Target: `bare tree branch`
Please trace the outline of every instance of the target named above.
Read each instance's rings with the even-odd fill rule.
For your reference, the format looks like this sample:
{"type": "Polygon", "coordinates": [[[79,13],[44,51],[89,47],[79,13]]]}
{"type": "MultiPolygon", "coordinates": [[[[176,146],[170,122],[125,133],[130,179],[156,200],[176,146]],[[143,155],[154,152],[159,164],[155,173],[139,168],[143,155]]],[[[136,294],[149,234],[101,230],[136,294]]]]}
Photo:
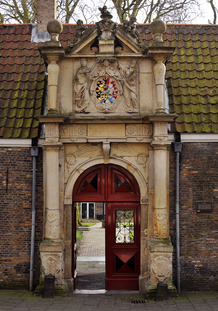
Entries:
{"type": "MultiPolygon", "coordinates": [[[[216,24],[217,22],[217,14],[218,10],[214,3],[214,0],[207,0],[207,1],[210,5],[212,9],[213,13],[213,22],[211,23],[216,24]]],[[[209,22],[210,24],[210,21],[209,22]]]]}
{"type": "MultiPolygon", "coordinates": [[[[191,23],[197,15],[200,15],[199,5],[200,1],[204,1],[211,5],[213,13],[213,23],[217,23],[217,9],[214,3],[214,0],[139,0],[63,0],[57,0],[57,18],[64,23],[75,22],[79,19],[83,18],[86,23],[92,23],[99,19],[100,14],[98,8],[107,5],[109,11],[113,12],[118,22],[122,22],[129,20],[133,17],[137,18],[137,22],[151,23],[155,19],[160,18],[167,22],[178,23],[191,23]]],[[[6,22],[33,23],[37,21],[37,0],[0,0],[0,5],[1,11],[0,20],[6,22]]]]}

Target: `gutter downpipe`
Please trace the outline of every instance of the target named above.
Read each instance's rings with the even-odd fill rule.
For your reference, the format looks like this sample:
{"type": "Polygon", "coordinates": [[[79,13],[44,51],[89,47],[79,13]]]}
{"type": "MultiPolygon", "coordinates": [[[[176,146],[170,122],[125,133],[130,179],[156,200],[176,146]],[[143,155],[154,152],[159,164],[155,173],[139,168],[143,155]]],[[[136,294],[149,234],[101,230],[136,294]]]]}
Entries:
{"type": "Polygon", "coordinates": [[[36,198],[36,158],[38,155],[38,151],[37,142],[35,142],[33,139],[32,142],[32,146],[30,149],[30,155],[31,155],[33,159],[32,178],[32,214],[31,233],[31,241],[30,260],[30,269],[29,288],[31,292],[33,289],[33,281],[34,261],[34,256],[35,236],[35,224],[36,208],[35,204],[36,198]]]}
{"type": "Polygon", "coordinates": [[[180,204],[180,199],[179,195],[180,193],[180,155],[182,152],[183,147],[183,143],[181,141],[181,137],[180,133],[176,132],[175,135],[175,141],[173,144],[173,149],[175,153],[176,151],[176,252],[177,272],[177,290],[179,294],[181,289],[180,286],[180,274],[181,270],[180,257],[180,207],[179,202],[180,204]]]}

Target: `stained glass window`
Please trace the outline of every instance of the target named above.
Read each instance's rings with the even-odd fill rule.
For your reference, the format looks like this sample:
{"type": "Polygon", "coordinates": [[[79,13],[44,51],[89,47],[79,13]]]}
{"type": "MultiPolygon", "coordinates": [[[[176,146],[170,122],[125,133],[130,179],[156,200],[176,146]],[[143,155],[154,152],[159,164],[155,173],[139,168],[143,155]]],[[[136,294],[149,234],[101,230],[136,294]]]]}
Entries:
{"type": "Polygon", "coordinates": [[[134,211],[132,210],[117,210],[116,213],[116,243],[134,243],[134,211]]]}

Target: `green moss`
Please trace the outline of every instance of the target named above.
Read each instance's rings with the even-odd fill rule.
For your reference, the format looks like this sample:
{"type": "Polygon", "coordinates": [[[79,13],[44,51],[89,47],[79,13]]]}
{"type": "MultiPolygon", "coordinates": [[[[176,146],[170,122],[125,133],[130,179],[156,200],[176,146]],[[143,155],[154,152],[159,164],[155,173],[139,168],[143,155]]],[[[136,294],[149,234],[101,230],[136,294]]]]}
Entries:
{"type": "Polygon", "coordinates": [[[15,290],[28,289],[28,282],[26,281],[17,281],[11,280],[13,281],[6,281],[0,282],[0,289],[9,290],[15,290]]]}
{"type": "Polygon", "coordinates": [[[76,230],[76,238],[77,240],[81,240],[83,235],[82,231],[76,230]]]}
{"type": "Polygon", "coordinates": [[[83,225],[81,226],[92,226],[96,224],[97,223],[90,222],[86,222],[81,224],[83,225]]]}

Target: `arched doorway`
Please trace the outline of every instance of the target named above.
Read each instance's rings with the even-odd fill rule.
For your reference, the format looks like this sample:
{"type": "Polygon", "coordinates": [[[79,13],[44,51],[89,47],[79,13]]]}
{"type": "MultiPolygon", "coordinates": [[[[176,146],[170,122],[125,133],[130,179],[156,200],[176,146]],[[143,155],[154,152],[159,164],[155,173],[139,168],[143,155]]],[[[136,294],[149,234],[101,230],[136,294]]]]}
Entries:
{"type": "MultiPolygon", "coordinates": [[[[92,167],[88,169],[80,175],[75,184],[73,192],[73,202],[105,202],[105,221],[106,235],[105,239],[106,245],[106,290],[138,290],[139,284],[138,280],[140,272],[140,204],[139,200],[140,196],[138,184],[133,175],[123,168],[119,166],[111,164],[105,165],[101,164],[92,167]]],[[[73,243],[75,243],[75,227],[73,230],[73,243]]],[[[75,254],[73,254],[73,263],[75,268],[75,254]]]]}

